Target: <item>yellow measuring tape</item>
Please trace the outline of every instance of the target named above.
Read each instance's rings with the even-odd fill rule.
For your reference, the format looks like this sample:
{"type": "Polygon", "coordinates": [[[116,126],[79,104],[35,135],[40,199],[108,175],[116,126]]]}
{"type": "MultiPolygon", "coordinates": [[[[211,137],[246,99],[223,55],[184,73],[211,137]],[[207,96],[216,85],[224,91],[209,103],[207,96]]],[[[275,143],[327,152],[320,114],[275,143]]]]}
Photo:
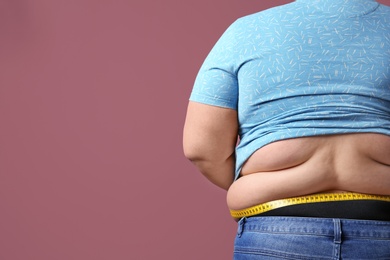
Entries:
{"type": "Polygon", "coordinates": [[[341,201],[356,200],[374,200],[385,201],[390,202],[390,196],[372,195],[368,194],[354,193],[349,192],[345,193],[325,193],[305,196],[295,197],[284,199],[272,201],[254,206],[247,208],[239,210],[230,210],[231,217],[238,218],[252,216],[266,212],[275,209],[287,206],[299,204],[313,203],[324,202],[341,201]]]}

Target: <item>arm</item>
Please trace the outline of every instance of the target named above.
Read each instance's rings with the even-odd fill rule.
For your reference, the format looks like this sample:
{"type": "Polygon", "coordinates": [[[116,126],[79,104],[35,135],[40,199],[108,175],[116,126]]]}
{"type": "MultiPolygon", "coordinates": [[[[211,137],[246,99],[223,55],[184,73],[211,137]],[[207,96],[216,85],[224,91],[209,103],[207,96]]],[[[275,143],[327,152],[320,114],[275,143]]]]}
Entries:
{"type": "Polygon", "coordinates": [[[238,126],[237,111],[227,108],[212,106],[190,101],[188,107],[186,119],[184,128],[183,141],[184,154],[200,171],[206,178],[216,185],[226,190],[230,187],[234,179],[235,165],[235,148],[237,140],[238,126]]]}

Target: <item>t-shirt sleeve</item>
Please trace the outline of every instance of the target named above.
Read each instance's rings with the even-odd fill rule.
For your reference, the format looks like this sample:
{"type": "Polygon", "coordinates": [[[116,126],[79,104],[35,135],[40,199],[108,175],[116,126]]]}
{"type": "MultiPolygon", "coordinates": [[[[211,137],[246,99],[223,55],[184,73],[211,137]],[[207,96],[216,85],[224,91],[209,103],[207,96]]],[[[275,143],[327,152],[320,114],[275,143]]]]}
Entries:
{"type": "Polygon", "coordinates": [[[238,38],[238,26],[237,21],[226,30],[214,46],[206,58],[197,75],[190,98],[191,101],[237,110],[238,96],[237,63],[237,59],[239,47],[238,38]]]}

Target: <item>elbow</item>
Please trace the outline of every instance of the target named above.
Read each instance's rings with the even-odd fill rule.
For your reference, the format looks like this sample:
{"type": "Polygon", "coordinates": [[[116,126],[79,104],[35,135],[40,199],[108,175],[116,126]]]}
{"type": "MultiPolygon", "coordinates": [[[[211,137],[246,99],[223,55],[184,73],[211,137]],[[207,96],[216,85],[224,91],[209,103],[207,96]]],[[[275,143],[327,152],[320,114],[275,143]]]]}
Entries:
{"type": "Polygon", "coordinates": [[[184,156],[189,160],[194,163],[222,163],[227,160],[231,157],[232,153],[234,153],[234,148],[230,149],[227,148],[221,149],[222,145],[212,145],[208,142],[201,142],[183,141],[183,148],[184,156]]]}
{"type": "Polygon", "coordinates": [[[183,142],[183,152],[185,157],[194,164],[212,163],[213,162],[220,161],[220,156],[218,152],[213,148],[213,145],[211,145],[207,142],[203,142],[195,141],[192,139],[184,139],[183,142]]]}
{"type": "Polygon", "coordinates": [[[203,150],[192,145],[189,145],[184,143],[183,148],[184,156],[190,161],[194,163],[197,162],[206,160],[207,158],[205,151],[201,151],[203,150]]]}
{"type": "Polygon", "coordinates": [[[204,145],[191,143],[185,143],[183,147],[185,157],[203,174],[206,178],[214,184],[223,189],[227,190],[230,186],[233,181],[234,177],[234,173],[235,157],[232,153],[231,156],[227,156],[224,152],[213,149],[214,145],[204,145]]]}

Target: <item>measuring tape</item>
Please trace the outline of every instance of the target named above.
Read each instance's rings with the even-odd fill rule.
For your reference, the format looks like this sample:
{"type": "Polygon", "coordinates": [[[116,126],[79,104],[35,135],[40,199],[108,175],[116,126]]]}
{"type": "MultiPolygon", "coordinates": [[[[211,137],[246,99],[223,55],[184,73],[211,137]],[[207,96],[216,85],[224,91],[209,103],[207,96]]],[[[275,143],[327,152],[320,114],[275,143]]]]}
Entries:
{"type": "Polygon", "coordinates": [[[275,209],[287,206],[299,204],[313,203],[324,202],[345,201],[352,200],[376,200],[390,202],[390,196],[372,195],[368,194],[354,193],[346,192],[348,193],[327,193],[296,197],[291,198],[272,201],[254,206],[250,207],[240,210],[230,210],[231,217],[237,218],[253,216],[259,214],[275,209]]]}

